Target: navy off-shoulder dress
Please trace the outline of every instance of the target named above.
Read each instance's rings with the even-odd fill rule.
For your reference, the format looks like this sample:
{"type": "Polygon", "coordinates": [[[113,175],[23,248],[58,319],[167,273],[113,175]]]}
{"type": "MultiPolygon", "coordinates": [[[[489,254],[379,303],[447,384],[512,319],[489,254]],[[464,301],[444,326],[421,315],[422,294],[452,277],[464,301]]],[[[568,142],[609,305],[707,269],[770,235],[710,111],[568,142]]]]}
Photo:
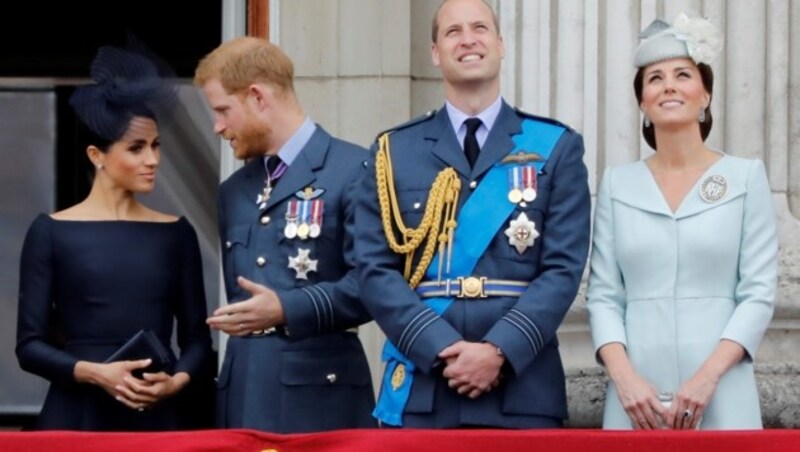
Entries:
{"type": "Polygon", "coordinates": [[[126,221],[60,221],[41,213],[33,222],[28,231],[22,250],[16,353],[22,369],[47,379],[51,384],[35,428],[104,431],[167,430],[181,428],[176,398],[166,400],[150,409],[140,412],[128,408],[96,385],[77,383],[73,376],[74,365],[80,360],[102,362],[130,337],[143,327],[153,330],[165,345],[169,345],[175,324],[180,353],[174,372],[186,372],[194,379],[205,370],[212,353],[209,329],[205,323],[206,309],[200,253],[196,233],[185,217],[170,223],[126,221]]]}

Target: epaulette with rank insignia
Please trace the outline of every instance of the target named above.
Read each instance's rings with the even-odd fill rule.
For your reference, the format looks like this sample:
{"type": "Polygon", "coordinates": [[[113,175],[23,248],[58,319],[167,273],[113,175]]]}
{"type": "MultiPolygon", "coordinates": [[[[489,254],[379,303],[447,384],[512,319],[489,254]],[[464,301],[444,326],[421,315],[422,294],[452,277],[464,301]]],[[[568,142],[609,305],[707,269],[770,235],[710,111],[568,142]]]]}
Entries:
{"type": "Polygon", "coordinates": [[[378,133],[375,140],[377,141],[382,135],[389,133],[389,134],[409,127],[433,118],[436,114],[438,110],[433,109],[420,116],[414,118],[406,122],[385,130],[378,133]]]}
{"type": "Polygon", "coordinates": [[[525,111],[517,107],[513,107],[514,111],[521,116],[531,119],[535,120],[549,123],[563,128],[571,132],[574,132],[574,129],[568,125],[557,120],[552,118],[540,116],[535,115],[525,111]]]}

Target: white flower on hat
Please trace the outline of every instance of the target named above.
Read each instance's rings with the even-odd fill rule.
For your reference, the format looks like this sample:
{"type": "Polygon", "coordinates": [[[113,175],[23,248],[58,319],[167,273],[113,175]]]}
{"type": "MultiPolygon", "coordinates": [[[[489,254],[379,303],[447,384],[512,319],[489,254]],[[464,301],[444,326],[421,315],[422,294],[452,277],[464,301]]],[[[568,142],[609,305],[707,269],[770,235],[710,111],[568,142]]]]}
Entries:
{"type": "Polygon", "coordinates": [[[723,46],[723,42],[721,34],[713,24],[706,19],[698,17],[690,17],[684,13],[680,13],[676,18],[672,27],[675,32],[675,37],[686,42],[688,52],[690,56],[696,64],[704,63],[711,64],[716,58],[723,46]]]}

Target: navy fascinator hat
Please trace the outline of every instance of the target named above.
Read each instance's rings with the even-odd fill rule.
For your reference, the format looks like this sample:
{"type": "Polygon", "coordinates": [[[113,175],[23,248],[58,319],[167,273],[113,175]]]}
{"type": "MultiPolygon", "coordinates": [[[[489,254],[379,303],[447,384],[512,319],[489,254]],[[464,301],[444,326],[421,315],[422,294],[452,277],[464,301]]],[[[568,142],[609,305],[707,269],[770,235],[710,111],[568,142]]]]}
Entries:
{"type": "Polygon", "coordinates": [[[99,49],[91,65],[90,76],[95,83],[77,87],[70,99],[70,104],[81,121],[95,134],[110,141],[117,141],[126,131],[130,121],[135,116],[143,116],[155,119],[161,119],[169,114],[177,99],[177,90],[174,73],[167,65],[146,49],[142,43],[129,36],[129,43],[126,49],[110,46],[104,46],[99,49]]]}

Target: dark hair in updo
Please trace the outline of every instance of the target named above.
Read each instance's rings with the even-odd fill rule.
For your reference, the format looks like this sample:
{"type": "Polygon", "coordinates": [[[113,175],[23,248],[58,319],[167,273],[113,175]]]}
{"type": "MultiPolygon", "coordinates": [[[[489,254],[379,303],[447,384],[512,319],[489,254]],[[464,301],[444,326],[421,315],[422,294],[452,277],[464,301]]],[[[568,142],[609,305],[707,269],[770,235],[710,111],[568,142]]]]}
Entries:
{"type": "MultiPolygon", "coordinates": [[[[697,64],[701,79],[704,87],[709,94],[713,96],[713,90],[714,76],[713,71],[710,66],[704,63],[697,64]]],[[[700,123],[700,127],[701,137],[704,142],[709,135],[713,124],[713,119],[710,106],[710,100],[708,105],[705,110],[705,121],[700,123]]],[[[638,104],[641,105],[642,99],[643,83],[644,73],[647,66],[638,69],[633,82],[633,87],[638,104]]],[[[649,127],[642,123],[642,133],[649,146],[655,150],[657,150],[654,127],[651,122],[649,127]]]]}

